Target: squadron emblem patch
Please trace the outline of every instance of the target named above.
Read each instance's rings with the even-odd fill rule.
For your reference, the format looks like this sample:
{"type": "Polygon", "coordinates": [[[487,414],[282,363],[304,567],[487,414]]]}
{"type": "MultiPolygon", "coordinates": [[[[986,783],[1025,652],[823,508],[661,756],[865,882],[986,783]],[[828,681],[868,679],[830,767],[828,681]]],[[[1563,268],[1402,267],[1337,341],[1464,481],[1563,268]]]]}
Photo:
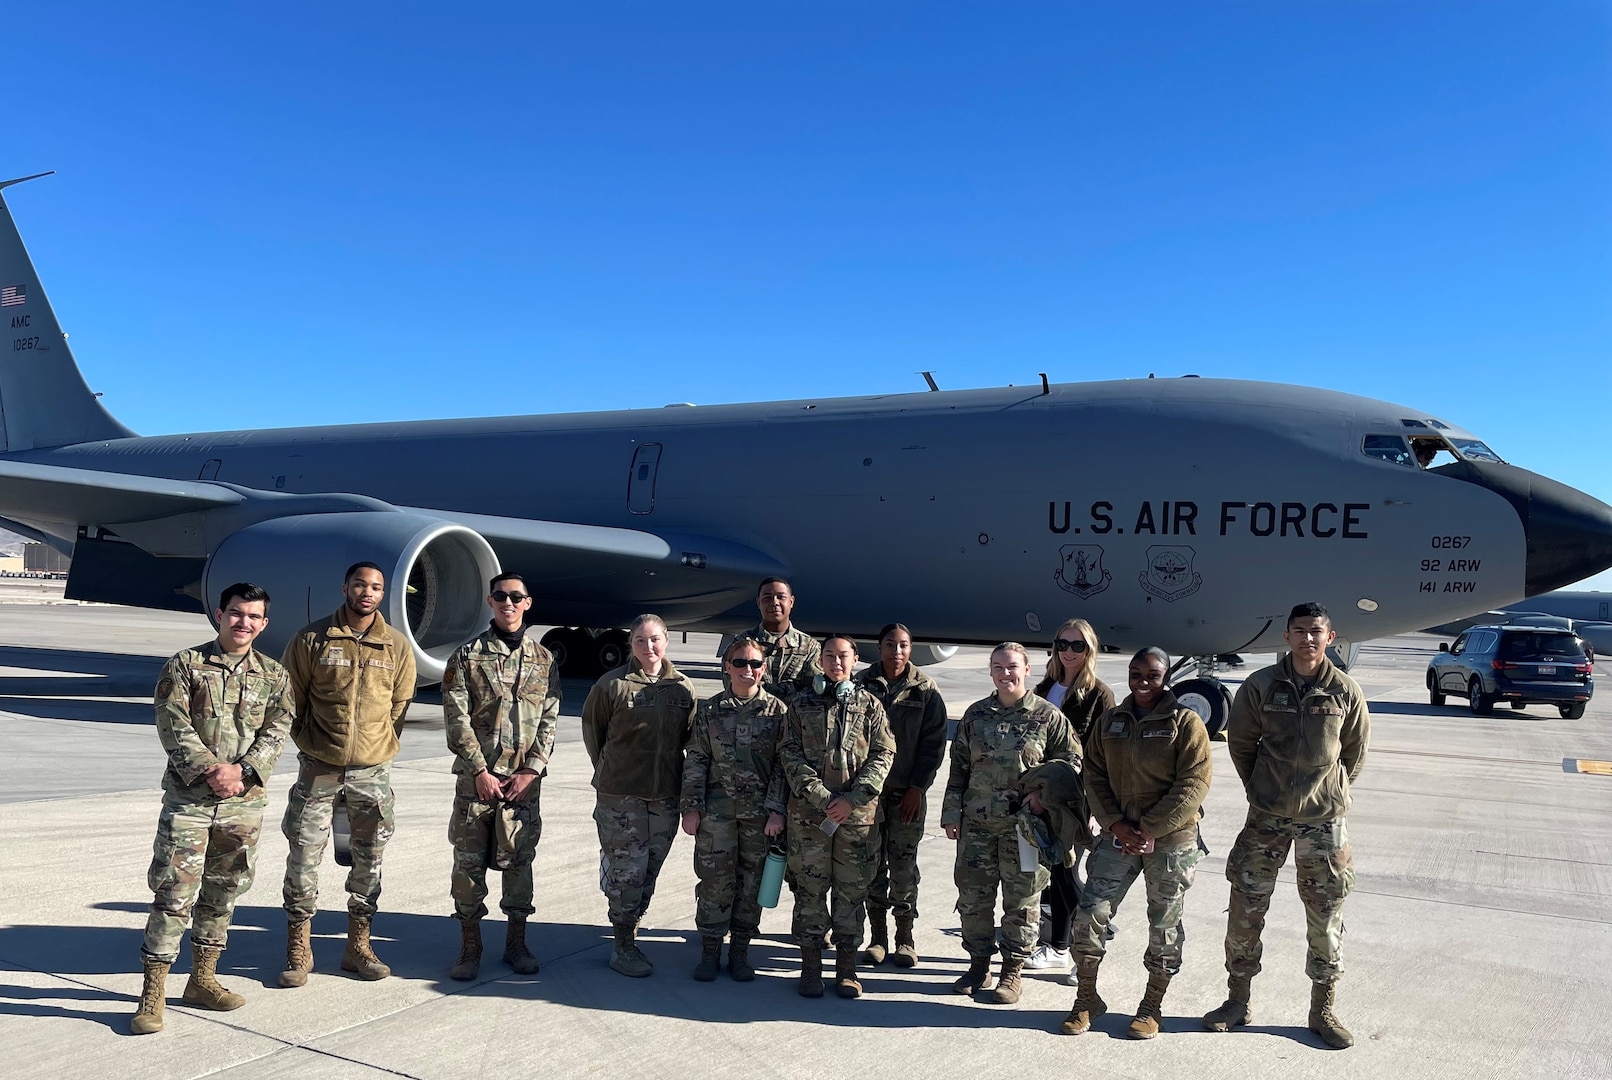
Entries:
{"type": "Polygon", "coordinates": [[[1112,574],[1102,566],[1103,547],[1094,545],[1064,545],[1059,549],[1060,566],[1054,575],[1056,583],[1063,589],[1085,599],[1104,591],[1111,584],[1112,574]]]}

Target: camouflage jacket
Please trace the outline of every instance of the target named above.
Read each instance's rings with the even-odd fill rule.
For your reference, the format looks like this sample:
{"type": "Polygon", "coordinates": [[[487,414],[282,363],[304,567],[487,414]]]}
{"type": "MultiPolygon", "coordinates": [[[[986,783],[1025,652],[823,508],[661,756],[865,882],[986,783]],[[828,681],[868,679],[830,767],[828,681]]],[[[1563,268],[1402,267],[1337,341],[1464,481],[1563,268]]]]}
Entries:
{"type": "Polygon", "coordinates": [[[884,675],[882,664],[877,662],[855,675],[855,680],[877,698],[885,710],[896,745],[896,756],[885,783],[885,792],[899,794],[912,787],[926,792],[933,782],[945,754],[947,709],[934,680],[915,665],[910,663],[900,678],[892,682],[884,675]]]}
{"type": "Polygon", "coordinates": [[[897,749],[882,706],[874,696],[853,683],[854,691],[849,701],[840,704],[831,688],[826,694],[800,692],[789,700],[787,718],[779,753],[790,793],[788,811],[798,819],[816,823],[833,798],[844,795],[855,808],[845,824],[866,825],[876,822],[879,797],[897,749]]]}
{"type": "Polygon", "coordinates": [[[1016,823],[1019,776],[1049,760],[1065,760],[1080,768],[1081,746],[1065,716],[1053,705],[1029,692],[1013,706],[1003,706],[994,694],[969,706],[960,722],[952,743],[950,771],[940,818],[942,826],[968,822],[1006,828],[1016,823]]]}
{"type": "Polygon", "coordinates": [[[233,669],[220,659],[222,654],[216,640],[176,654],[164,665],[154,694],[155,726],[168,759],[162,782],[165,791],[198,802],[218,801],[202,774],[210,766],[221,763],[248,765],[256,773],[258,794],[272,772],[290,730],[293,704],[287,675],[282,665],[253,649],[233,669]]]}
{"type": "Polygon", "coordinates": [[[1246,790],[1250,805],[1264,812],[1304,822],[1319,822],[1343,816],[1349,808],[1351,787],[1361,771],[1369,742],[1369,714],[1359,684],[1326,659],[1313,680],[1301,680],[1293,671],[1290,656],[1247,677],[1233,701],[1227,728],[1228,751],[1246,790]]]}
{"type": "Polygon", "coordinates": [[[367,767],[393,760],[398,751],[403,717],[415,693],[416,668],[412,648],[403,635],[390,628],[378,611],[368,631],[360,638],[347,624],[340,608],[334,615],[304,627],[289,643],[282,661],[289,675],[297,706],[291,734],[298,748],[317,760],[336,766],[367,767]]]}
{"type": "Polygon", "coordinates": [[[1105,830],[1123,819],[1164,844],[1175,834],[1184,833],[1178,840],[1194,837],[1211,779],[1210,743],[1203,722],[1195,712],[1179,704],[1173,694],[1166,690],[1150,712],[1139,716],[1132,695],[1100,718],[1088,745],[1084,777],[1090,812],[1105,830]]]}
{"type": "Polygon", "coordinates": [[[593,786],[601,794],[659,800],[677,798],[681,791],[683,762],[697,700],[692,683],[665,658],[658,677],[648,677],[635,657],[627,664],[604,674],[591,690],[582,710],[581,724],[584,743],[594,767],[593,786]]]}
{"type": "Polygon", "coordinates": [[[766,663],[763,688],[774,695],[783,698],[801,690],[809,690],[813,675],[821,674],[820,657],[821,643],[792,625],[790,629],[780,634],[772,633],[757,625],[738,636],[754,638],[764,646],[766,663]]]}
{"type": "Polygon", "coordinates": [[[765,816],[770,810],[785,811],[785,782],[777,748],[788,711],[785,702],[762,689],[746,702],[726,690],[698,705],[690,744],[684,767],[680,811],[694,811],[726,819],[752,819],[765,816]]]}
{"type": "Polygon", "coordinates": [[[553,749],[561,700],[560,675],[549,651],[539,644],[536,633],[529,629],[514,652],[491,627],[455,651],[445,667],[442,688],[447,745],[456,756],[453,766],[460,794],[474,794],[474,775],[483,769],[504,778],[523,768],[544,774],[553,749]]]}

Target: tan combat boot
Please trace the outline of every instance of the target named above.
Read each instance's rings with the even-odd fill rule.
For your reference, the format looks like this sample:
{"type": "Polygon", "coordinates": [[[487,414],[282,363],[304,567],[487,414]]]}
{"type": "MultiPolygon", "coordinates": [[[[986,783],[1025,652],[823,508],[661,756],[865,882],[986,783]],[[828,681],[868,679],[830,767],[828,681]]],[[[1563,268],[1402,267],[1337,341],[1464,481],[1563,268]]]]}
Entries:
{"type": "Polygon", "coordinates": [[[817,998],[823,997],[825,988],[822,977],[822,952],[819,948],[801,946],[802,968],[799,980],[798,992],[802,997],[817,998]]]}
{"type": "Polygon", "coordinates": [[[182,994],[182,1001],[186,1004],[193,1005],[216,1011],[231,1011],[245,1005],[245,998],[223,987],[216,979],[216,965],[223,951],[223,947],[197,944],[192,942],[193,970],[182,994]]]}
{"type": "Polygon", "coordinates": [[[470,981],[477,977],[483,952],[483,942],[481,930],[481,918],[460,920],[462,942],[460,951],[450,971],[450,978],[460,981],[470,981]]]}
{"type": "Polygon", "coordinates": [[[287,931],[287,954],[286,969],[279,975],[279,985],[283,987],[300,987],[306,984],[308,976],[313,969],[313,955],[311,943],[311,919],[288,920],[287,931]]]}
{"type": "Polygon", "coordinates": [[[391,969],[376,956],[371,946],[371,916],[350,913],[348,920],[347,945],[341,960],[342,969],[357,974],[359,978],[369,982],[390,977],[391,969]]]}
{"type": "Polygon", "coordinates": [[[869,929],[869,942],[862,958],[871,965],[877,965],[883,962],[888,954],[888,917],[886,911],[868,909],[869,929]]]}
{"type": "Polygon", "coordinates": [[[1206,1030],[1221,1032],[1250,1023],[1252,1018],[1250,1006],[1251,976],[1229,975],[1228,980],[1228,998],[1224,1003],[1204,1016],[1203,1023],[1206,1030]]]}
{"type": "Polygon", "coordinates": [[[1159,1033],[1162,1014],[1162,1002],[1171,979],[1169,975],[1150,972],[1145,993],[1127,1030],[1128,1037],[1139,1039],[1151,1039],[1159,1033]]]}
{"type": "Polygon", "coordinates": [[[701,957],[693,973],[693,978],[698,981],[710,982],[716,979],[721,967],[721,950],[723,938],[715,936],[702,936],[702,950],[701,957]]]}
{"type": "Polygon", "coordinates": [[[143,986],[138,1008],[131,1022],[130,1033],[137,1035],[162,1031],[164,1020],[166,978],[170,969],[171,964],[146,957],[143,961],[143,986]]]}
{"type": "Polygon", "coordinates": [[[1024,962],[1023,958],[1009,958],[1004,956],[1001,965],[1001,974],[995,989],[982,995],[981,1001],[992,1004],[1015,1004],[1019,1002],[1021,993],[1021,975],[1024,962]]]}
{"type": "Polygon", "coordinates": [[[1077,995],[1070,1012],[1059,1028],[1061,1034],[1076,1035],[1086,1032],[1095,1020],[1106,1014],[1106,1004],[1097,991],[1097,978],[1102,956],[1076,955],[1077,995]]]}
{"type": "Polygon", "coordinates": [[[649,977],[653,972],[652,964],[636,944],[636,926],[632,924],[618,924],[613,927],[615,942],[609,964],[611,968],[621,974],[636,978],[649,977]]]}
{"type": "Polygon", "coordinates": [[[864,990],[856,975],[858,953],[854,945],[846,945],[836,948],[836,991],[839,997],[850,999],[859,998],[864,990]]]}
{"type": "Polygon", "coordinates": [[[914,919],[909,916],[897,916],[895,922],[896,927],[893,959],[897,966],[907,968],[915,967],[918,959],[913,933],[914,919]]]}
{"type": "Polygon", "coordinates": [[[954,982],[953,987],[954,991],[961,994],[972,994],[993,989],[996,984],[990,971],[991,959],[988,955],[981,957],[970,957],[970,966],[963,976],[954,982]]]}
{"type": "Polygon", "coordinates": [[[1354,1042],[1352,1035],[1341,1023],[1333,1012],[1335,997],[1335,982],[1313,982],[1312,995],[1308,1024],[1309,1030],[1316,1034],[1327,1047],[1333,1049],[1343,1049],[1352,1046],[1354,1042]]]}
{"type": "Polygon", "coordinates": [[[748,955],[751,940],[750,936],[735,933],[730,940],[728,955],[728,969],[731,976],[736,982],[745,982],[754,981],[756,974],[748,955]]]}
{"type": "Polygon", "coordinates": [[[526,919],[521,916],[510,916],[506,924],[506,941],[502,959],[518,974],[536,974],[539,970],[539,961],[529,950],[526,943],[526,919]]]}

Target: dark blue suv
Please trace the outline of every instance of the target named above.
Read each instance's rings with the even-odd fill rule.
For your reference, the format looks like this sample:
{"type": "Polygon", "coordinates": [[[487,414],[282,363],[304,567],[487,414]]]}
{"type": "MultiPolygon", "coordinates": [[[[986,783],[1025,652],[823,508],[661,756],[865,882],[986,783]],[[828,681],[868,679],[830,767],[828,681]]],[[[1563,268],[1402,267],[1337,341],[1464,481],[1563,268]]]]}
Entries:
{"type": "Polygon", "coordinates": [[[1452,644],[1441,644],[1426,673],[1430,704],[1443,705],[1447,695],[1464,696],[1473,714],[1487,714],[1499,700],[1507,700],[1513,709],[1522,709],[1531,703],[1556,705],[1564,719],[1580,719],[1593,693],[1592,666],[1582,641],[1570,630],[1536,626],[1487,625],[1469,627],[1452,644]]]}

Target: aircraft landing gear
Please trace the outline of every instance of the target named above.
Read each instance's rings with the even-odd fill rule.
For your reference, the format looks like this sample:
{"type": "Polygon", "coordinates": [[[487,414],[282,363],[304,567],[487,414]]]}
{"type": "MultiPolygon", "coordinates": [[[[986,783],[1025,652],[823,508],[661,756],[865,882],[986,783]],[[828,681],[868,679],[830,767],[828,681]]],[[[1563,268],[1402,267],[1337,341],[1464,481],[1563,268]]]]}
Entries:
{"type": "Polygon", "coordinates": [[[540,643],[552,653],[563,678],[584,678],[595,677],[627,662],[630,655],[630,638],[625,630],[611,628],[596,631],[577,627],[555,627],[543,635],[540,643]]]}
{"type": "Polygon", "coordinates": [[[1175,682],[1170,687],[1180,704],[1191,709],[1201,717],[1211,740],[1223,740],[1232,700],[1231,691],[1215,675],[1217,657],[1185,657],[1176,663],[1176,671],[1181,671],[1190,665],[1195,668],[1194,677],[1175,682]]]}

